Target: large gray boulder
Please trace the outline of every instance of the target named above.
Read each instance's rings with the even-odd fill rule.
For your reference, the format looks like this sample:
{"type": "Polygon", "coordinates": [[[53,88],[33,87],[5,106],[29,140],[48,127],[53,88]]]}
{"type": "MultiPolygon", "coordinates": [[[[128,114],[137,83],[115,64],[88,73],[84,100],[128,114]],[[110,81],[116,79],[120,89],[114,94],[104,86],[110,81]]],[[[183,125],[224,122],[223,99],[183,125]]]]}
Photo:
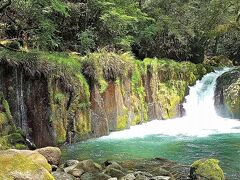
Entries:
{"type": "Polygon", "coordinates": [[[52,173],[52,174],[56,180],[75,180],[75,178],[71,175],[65,172],[61,171],[56,171],[52,173]]]}
{"type": "Polygon", "coordinates": [[[218,77],[214,96],[215,104],[215,106],[217,113],[223,117],[233,118],[240,119],[240,73],[240,69],[235,69],[225,73],[219,77],[218,77]]]}
{"type": "Polygon", "coordinates": [[[101,165],[100,165],[96,163],[92,160],[86,160],[79,162],[76,167],[76,169],[80,169],[84,170],[84,172],[96,173],[102,171],[102,169],[101,165]]]}
{"type": "Polygon", "coordinates": [[[61,150],[57,147],[47,147],[43,148],[34,150],[41,154],[46,158],[49,163],[49,164],[54,165],[59,165],[61,157],[61,150]]]}

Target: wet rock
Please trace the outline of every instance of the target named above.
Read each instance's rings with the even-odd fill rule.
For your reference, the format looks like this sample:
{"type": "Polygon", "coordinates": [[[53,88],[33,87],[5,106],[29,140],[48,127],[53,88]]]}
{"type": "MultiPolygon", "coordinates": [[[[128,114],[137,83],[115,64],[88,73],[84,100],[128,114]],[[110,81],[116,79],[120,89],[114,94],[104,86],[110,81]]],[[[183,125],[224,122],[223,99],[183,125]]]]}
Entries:
{"type": "Polygon", "coordinates": [[[8,150],[4,151],[0,151],[0,179],[14,179],[35,180],[52,180],[54,179],[52,175],[50,173],[52,169],[50,163],[49,165],[46,159],[46,158],[37,152],[33,151],[25,150],[8,150]]]}
{"type": "Polygon", "coordinates": [[[68,160],[64,163],[64,167],[68,167],[74,165],[76,165],[80,162],[77,160],[68,160]]]}
{"type": "Polygon", "coordinates": [[[108,168],[103,172],[106,174],[107,174],[112,177],[121,178],[125,176],[125,175],[121,170],[112,168],[108,168]]]}
{"type": "Polygon", "coordinates": [[[65,168],[63,168],[64,172],[68,173],[68,172],[73,170],[76,169],[77,165],[77,164],[73,165],[65,168]]]}
{"type": "Polygon", "coordinates": [[[141,175],[139,176],[144,176],[149,178],[153,177],[153,175],[147,172],[137,171],[138,172],[134,172],[135,177],[136,176],[141,175]]]}
{"type": "MultiPolygon", "coordinates": [[[[169,176],[174,179],[188,179],[189,171],[190,167],[191,166],[178,164],[167,159],[158,157],[150,160],[132,160],[124,161],[120,163],[123,168],[126,169],[133,171],[132,173],[135,175],[136,175],[140,173],[147,172],[147,177],[151,178],[153,177],[160,176],[164,176],[159,174],[154,174],[154,170],[156,170],[160,167],[163,167],[167,172],[168,170],[170,174],[166,176],[169,176]]],[[[128,173],[130,173],[129,170],[128,173]]]]}
{"type": "Polygon", "coordinates": [[[107,180],[111,179],[111,176],[108,175],[103,173],[99,173],[97,176],[97,179],[100,180],[107,180]]]}
{"type": "Polygon", "coordinates": [[[80,180],[95,180],[96,178],[96,174],[87,172],[85,173],[81,176],[80,180]]]}
{"type": "Polygon", "coordinates": [[[61,156],[61,150],[59,148],[55,147],[46,147],[44,148],[43,148],[35,150],[36,151],[43,155],[51,165],[59,165],[61,156]]]}
{"type": "Polygon", "coordinates": [[[100,172],[102,169],[101,165],[100,165],[96,163],[91,160],[85,160],[80,162],[79,162],[76,167],[78,169],[82,169],[86,172],[90,172],[92,173],[96,172],[100,172]]]}
{"type": "Polygon", "coordinates": [[[157,176],[150,179],[153,180],[170,180],[172,178],[168,176],[157,176]]]}
{"type": "Polygon", "coordinates": [[[122,166],[120,166],[117,162],[113,161],[105,161],[104,164],[107,168],[112,168],[117,169],[122,171],[123,170],[122,166]]]}
{"type": "Polygon", "coordinates": [[[65,172],[61,171],[56,171],[52,173],[52,174],[56,180],[75,180],[75,178],[71,175],[65,172]]]}
{"type": "Polygon", "coordinates": [[[80,177],[84,172],[84,170],[80,169],[75,169],[77,168],[73,169],[67,172],[70,174],[74,176],[75,177],[80,177]]]}
{"type": "Polygon", "coordinates": [[[135,179],[136,180],[149,180],[149,178],[143,175],[139,174],[138,174],[135,179]]]}
{"type": "Polygon", "coordinates": [[[224,180],[224,174],[222,170],[219,165],[219,161],[215,159],[203,159],[196,161],[191,165],[190,170],[190,178],[193,180],[206,179],[206,180],[210,179],[215,180],[224,180]]]}
{"type": "Polygon", "coordinates": [[[159,167],[158,167],[154,169],[151,173],[156,176],[169,176],[170,174],[170,172],[163,168],[159,167]]]}
{"type": "Polygon", "coordinates": [[[135,180],[135,177],[133,173],[129,173],[131,174],[128,174],[121,179],[122,180],[135,180]]]}

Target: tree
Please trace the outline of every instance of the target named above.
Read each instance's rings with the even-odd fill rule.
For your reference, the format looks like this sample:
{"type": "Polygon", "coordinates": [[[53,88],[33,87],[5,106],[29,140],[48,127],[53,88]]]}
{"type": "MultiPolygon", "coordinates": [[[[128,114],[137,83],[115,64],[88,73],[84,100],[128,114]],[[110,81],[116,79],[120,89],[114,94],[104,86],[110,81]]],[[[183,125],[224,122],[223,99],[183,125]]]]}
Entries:
{"type": "Polygon", "coordinates": [[[21,39],[22,42],[27,44],[33,47],[42,48],[51,48],[58,45],[58,39],[55,35],[56,31],[56,26],[51,17],[53,14],[57,13],[60,15],[67,16],[67,8],[64,3],[59,0],[51,0],[53,1],[45,0],[27,0],[29,1],[21,0],[18,1],[14,1],[8,4],[8,8],[4,10],[2,18],[5,26],[5,37],[13,39],[21,39]]]}

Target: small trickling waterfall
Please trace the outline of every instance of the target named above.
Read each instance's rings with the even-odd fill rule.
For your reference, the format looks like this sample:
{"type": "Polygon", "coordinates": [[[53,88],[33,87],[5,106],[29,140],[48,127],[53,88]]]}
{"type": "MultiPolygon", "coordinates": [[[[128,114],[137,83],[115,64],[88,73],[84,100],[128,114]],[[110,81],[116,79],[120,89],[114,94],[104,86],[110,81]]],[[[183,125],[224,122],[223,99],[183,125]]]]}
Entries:
{"type": "Polygon", "coordinates": [[[17,114],[19,122],[17,122],[18,126],[21,127],[22,131],[27,135],[28,135],[28,124],[27,119],[26,108],[24,102],[23,84],[23,73],[18,71],[16,68],[15,72],[16,82],[17,87],[16,90],[17,113],[17,114]]]}
{"type": "Polygon", "coordinates": [[[143,137],[147,135],[160,134],[164,135],[177,136],[181,135],[184,136],[199,136],[201,137],[213,134],[230,133],[240,133],[240,121],[219,117],[216,113],[214,106],[214,99],[213,99],[216,82],[217,77],[218,77],[229,69],[223,69],[225,70],[216,71],[208,74],[203,77],[201,81],[197,81],[196,86],[190,87],[190,91],[188,96],[186,98],[186,102],[182,105],[186,111],[186,115],[184,117],[163,121],[155,120],[145,124],[131,127],[130,129],[119,132],[114,132],[110,134],[111,135],[103,138],[126,138],[143,137]]]}

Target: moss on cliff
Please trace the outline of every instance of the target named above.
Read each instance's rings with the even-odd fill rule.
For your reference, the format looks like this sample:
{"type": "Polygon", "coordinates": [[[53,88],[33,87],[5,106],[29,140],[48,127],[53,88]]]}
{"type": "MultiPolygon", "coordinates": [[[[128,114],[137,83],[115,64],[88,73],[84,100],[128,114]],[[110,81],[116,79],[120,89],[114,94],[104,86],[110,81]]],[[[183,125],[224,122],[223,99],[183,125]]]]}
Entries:
{"type": "Polygon", "coordinates": [[[128,116],[126,113],[125,115],[119,116],[117,118],[117,130],[121,130],[126,129],[128,121],[128,116]]]}
{"type": "MultiPolygon", "coordinates": [[[[104,50],[81,57],[71,53],[58,53],[37,51],[25,52],[13,52],[6,50],[0,50],[0,60],[1,64],[20,69],[27,75],[33,78],[43,78],[47,80],[47,87],[50,113],[46,113],[49,117],[49,124],[53,127],[56,143],[63,143],[68,139],[72,139],[72,134],[78,139],[82,139],[88,137],[94,130],[92,126],[91,115],[98,112],[93,112],[91,108],[94,99],[91,99],[93,87],[96,87],[99,92],[102,99],[104,99],[104,94],[108,89],[110,83],[114,82],[115,86],[119,88],[118,92],[112,90],[115,95],[117,94],[115,106],[121,106],[121,108],[112,107],[113,110],[118,109],[117,115],[114,117],[116,122],[115,130],[125,129],[130,125],[134,125],[142,123],[149,120],[148,114],[149,110],[147,96],[150,96],[154,104],[160,104],[161,118],[166,119],[178,116],[178,105],[183,102],[188,85],[194,84],[196,80],[212,69],[202,65],[196,65],[189,62],[184,62],[180,63],[167,59],[153,59],[147,58],[143,61],[138,61],[129,53],[121,53],[107,52],[104,50]],[[149,71],[151,75],[150,82],[150,87],[146,86],[147,74],[149,71]]],[[[5,111],[0,112],[0,124],[4,123],[11,118],[8,103],[3,100],[2,103],[5,111]]],[[[106,104],[101,111],[106,112],[106,104]]]]}
{"type": "Polygon", "coordinates": [[[177,116],[179,111],[178,105],[182,103],[186,94],[187,88],[189,85],[193,85],[196,81],[198,79],[208,72],[212,71],[212,67],[202,65],[200,64],[196,65],[189,62],[183,62],[179,63],[172,60],[166,59],[159,60],[157,59],[145,58],[143,64],[144,62],[145,67],[151,67],[151,72],[153,76],[151,84],[152,91],[156,93],[153,94],[153,98],[155,102],[159,102],[162,110],[162,118],[165,119],[173,118],[177,116]]]}

